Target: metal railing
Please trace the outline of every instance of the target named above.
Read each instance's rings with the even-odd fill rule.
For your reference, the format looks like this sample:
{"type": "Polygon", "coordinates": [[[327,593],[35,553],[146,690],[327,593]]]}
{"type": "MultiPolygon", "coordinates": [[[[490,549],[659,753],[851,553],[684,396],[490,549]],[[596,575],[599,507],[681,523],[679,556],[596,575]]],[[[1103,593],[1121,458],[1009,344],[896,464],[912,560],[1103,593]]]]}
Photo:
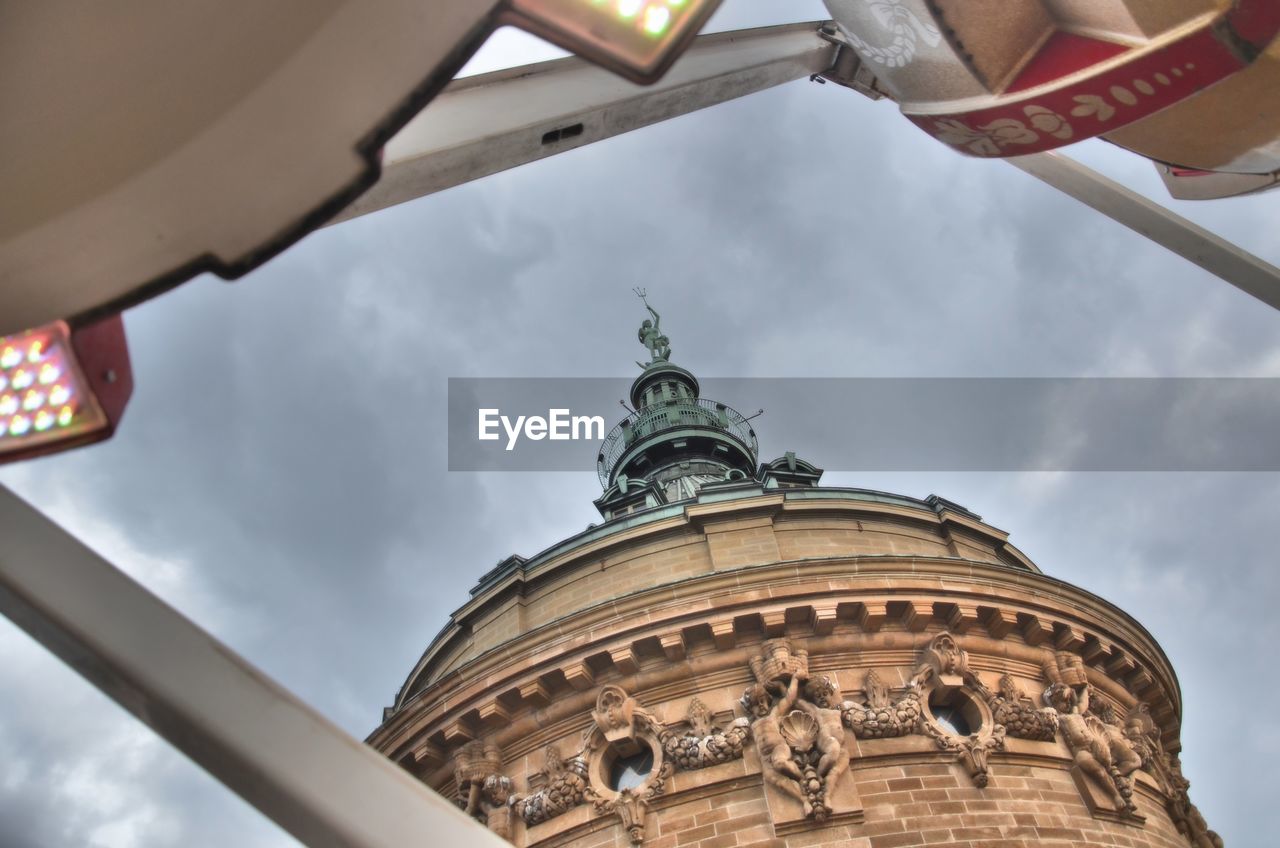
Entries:
{"type": "Polygon", "coordinates": [[[597,464],[598,475],[603,487],[608,487],[611,473],[619,460],[631,446],[644,439],[667,431],[695,427],[711,428],[731,436],[748,450],[754,463],[758,456],[758,444],[756,436],[747,419],[735,410],[722,403],[702,398],[665,401],[644,407],[620,422],[606,437],[602,443],[597,464]]]}

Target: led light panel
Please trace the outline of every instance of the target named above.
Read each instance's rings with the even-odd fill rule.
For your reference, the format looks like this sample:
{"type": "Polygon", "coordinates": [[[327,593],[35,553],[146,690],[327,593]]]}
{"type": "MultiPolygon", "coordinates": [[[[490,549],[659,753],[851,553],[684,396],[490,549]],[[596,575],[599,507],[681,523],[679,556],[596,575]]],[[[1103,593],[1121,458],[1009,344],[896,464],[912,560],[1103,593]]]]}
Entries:
{"type": "Polygon", "coordinates": [[[117,317],[73,332],[63,321],[0,339],[0,463],[47,453],[109,437],[132,388],[121,320],[117,317]]]}
{"type": "Polygon", "coordinates": [[[697,33],[721,0],[510,0],[510,22],[641,84],[653,83],[662,75],[697,33]]]}

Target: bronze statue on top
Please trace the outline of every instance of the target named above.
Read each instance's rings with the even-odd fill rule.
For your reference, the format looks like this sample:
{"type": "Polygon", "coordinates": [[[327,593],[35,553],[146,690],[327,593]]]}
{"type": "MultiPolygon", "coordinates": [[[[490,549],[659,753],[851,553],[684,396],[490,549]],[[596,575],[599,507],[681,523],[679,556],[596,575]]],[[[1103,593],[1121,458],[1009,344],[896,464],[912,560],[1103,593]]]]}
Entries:
{"type": "Polygon", "coordinates": [[[652,320],[645,319],[638,331],[638,339],[649,351],[651,361],[647,364],[636,362],[642,368],[646,368],[656,363],[668,361],[670,356],[670,346],[668,337],[663,334],[660,329],[660,316],[647,302],[647,294],[646,290],[639,288],[632,289],[644,303],[647,309],[652,316],[652,320]]]}

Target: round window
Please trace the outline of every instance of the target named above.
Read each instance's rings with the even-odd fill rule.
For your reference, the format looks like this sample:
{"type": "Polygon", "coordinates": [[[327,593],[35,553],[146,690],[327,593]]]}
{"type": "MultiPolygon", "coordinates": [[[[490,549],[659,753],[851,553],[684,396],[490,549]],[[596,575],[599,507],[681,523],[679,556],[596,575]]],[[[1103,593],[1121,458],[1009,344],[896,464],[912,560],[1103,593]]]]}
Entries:
{"type": "Polygon", "coordinates": [[[640,750],[629,755],[616,757],[610,765],[608,773],[608,783],[611,788],[620,792],[626,789],[633,789],[641,786],[653,769],[654,763],[654,753],[645,743],[640,743],[640,750]]]}
{"type": "Polygon", "coordinates": [[[981,730],[984,722],[982,713],[975,702],[960,690],[953,690],[945,695],[935,694],[928,699],[929,711],[936,725],[950,736],[967,737],[981,730]]]}
{"type": "Polygon", "coordinates": [[[967,736],[972,733],[972,729],[961,711],[955,707],[948,705],[933,706],[932,712],[937,723],[950,734],[957,736],[967,736]]]}

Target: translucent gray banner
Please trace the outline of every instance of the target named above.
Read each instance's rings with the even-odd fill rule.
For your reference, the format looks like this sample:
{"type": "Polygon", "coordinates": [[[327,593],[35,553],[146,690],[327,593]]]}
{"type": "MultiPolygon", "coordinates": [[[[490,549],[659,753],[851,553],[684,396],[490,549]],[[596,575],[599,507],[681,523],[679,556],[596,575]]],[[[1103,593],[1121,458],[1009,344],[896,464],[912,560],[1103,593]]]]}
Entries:
{"type": "MultiPolygon", "coordinates": [[[[790,451],[830,471],[1280,471],[1280,378],[731,378],[702,380],[702,397],[725,403],[749,417],[764,409],[751,423],[758,434],[762,461],[790,451]]],[[[452,378],[448,388],[448,454],[450,471],[594,471],[601,438],[630,413],[620,402],[628,395],[630,379],[578,378],[452,378]]]]}

